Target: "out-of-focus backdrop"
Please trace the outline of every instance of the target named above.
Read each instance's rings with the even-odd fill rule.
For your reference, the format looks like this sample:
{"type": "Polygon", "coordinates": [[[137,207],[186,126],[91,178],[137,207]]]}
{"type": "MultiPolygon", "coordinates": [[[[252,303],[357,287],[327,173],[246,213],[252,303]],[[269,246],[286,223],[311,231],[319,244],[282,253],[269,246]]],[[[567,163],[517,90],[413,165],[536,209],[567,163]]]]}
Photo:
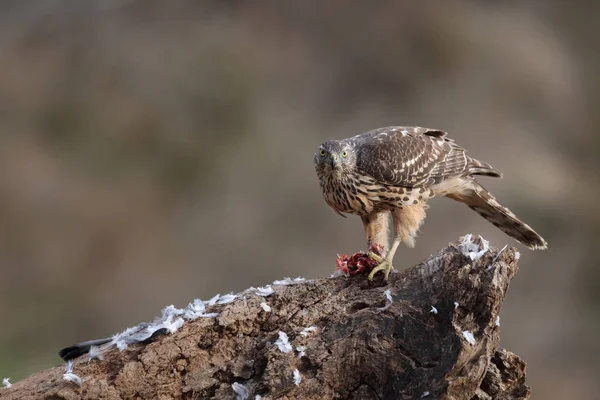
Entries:
{"type": "Polygon", "coordinates": [[[600,275],[597,252],[600,235],[600,73],[600,2],[537,1],[350,2],[346,0],[281,2],[195,1],[12,1],[0,2],[0,377],[11,376],[13,381],[60,362],[56,350],[78,341],[108,336],[154,316],[166,305],[184,306],[190,300],[264,284],[285,276],[323,277],[333,272],[336,253],[351,253],[365,247],[359,218],[340,219],[322,200],[313,166],[313,153],[323,140],[346,137],[385,125],[419,125],[446,130],[474,156],[505,172],[504,180],[482,179],[485,185],[550,242],[548,252],[529,252],[464,206],[447,199],[435,199],[415,249],[400,249],[395,265],[407,268],[467,232],[480,234],[496,246],[513,245],[521,249],[521,270],[512,284],[501,317],[502,345],[524,357],[536,399],[591,398],[600,390],[598,356],[600,352],[600,275]]]}

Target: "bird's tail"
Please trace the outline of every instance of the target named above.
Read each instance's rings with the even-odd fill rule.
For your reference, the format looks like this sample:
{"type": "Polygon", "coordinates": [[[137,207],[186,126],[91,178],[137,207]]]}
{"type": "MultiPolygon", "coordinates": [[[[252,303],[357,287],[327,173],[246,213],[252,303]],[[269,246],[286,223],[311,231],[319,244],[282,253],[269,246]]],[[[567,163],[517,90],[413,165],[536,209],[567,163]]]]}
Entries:
{"type": "Polygon", "coordinates": [[[522,221],[513,213],[507,208],[499,203],[493,195],[473,179],[469,189],[463,190],[459,193],[455,193],[447,195],[449,197],[464,203],[494,225],[511,237],[533,250],[543,250],[547,248],[547,242],[529,226],[522,221]]]}

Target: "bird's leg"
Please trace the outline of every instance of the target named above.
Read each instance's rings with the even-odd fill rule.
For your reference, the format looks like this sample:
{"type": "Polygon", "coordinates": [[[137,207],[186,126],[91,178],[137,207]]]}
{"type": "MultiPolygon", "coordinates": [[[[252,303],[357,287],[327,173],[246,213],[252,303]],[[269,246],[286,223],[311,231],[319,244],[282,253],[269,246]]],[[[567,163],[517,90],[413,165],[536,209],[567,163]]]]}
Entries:
{"type": "MultiPolygon", "coordinates": [[[[372,271],[376,272],[384,269],[386,265],[390,266],[389,271],[386,271],[386,280],[392,268],[390,254],[393,259],[393,255],[400,241],[400,239],[395,240],[391,248],[388,247],[389,241],[389,229],[390,217],[389,212],[378,212],[362,216],[362,220],[364,225],[367,244],[370,249],[373,244],[377,244],[383,246],[383,250],[384,254],[379,255],[370,250],[367,256],[380,264],[372,271]],[[385,261],[389,258],[390,262],[385,261]]],[[[371,272],[368,279],[371,279],[375,272],[371,272]]]]}
{"type": "Polygon", "coordinates": [[[394,232],[394,239],[391,247],[384,258],[378,256],[373,253],[369,253],[369,257],[380,263],[373,269],[367,278],[371,281],[377,272],[383,271],[385,275],[385,280],[387,280],[393,268],[392,262],[396,251],[401,241],[405,242],[408,247],[414,247],[415,239],[417,232],[425,217],[425,203],[419,203],[417,204],[395,209],[392,213],[394,232]]]}
{"type": "Polygon", "coordinates": [[[365,233],[368,249],[370,249],[373,244],[377,244],[383,247],[384,253],[389,247],[390,212],[375,212],[361,217],[365,229],[365,233]]]}
{"type": "Polygon", "coordinates": [[[375,275],[380,271],[384,271],[385,280],[388,280],[389,274],[394,268],[392,262],[394,255],[401,241],[401,237],[395,236],[391,247],[387,253],[386,257],[383,258],[376,254],[372,252],[369,253],[368,256],[379,263],[379,265],[373,269],[370,273],[368,277],[369,280],[372,280],[375,275]]]}

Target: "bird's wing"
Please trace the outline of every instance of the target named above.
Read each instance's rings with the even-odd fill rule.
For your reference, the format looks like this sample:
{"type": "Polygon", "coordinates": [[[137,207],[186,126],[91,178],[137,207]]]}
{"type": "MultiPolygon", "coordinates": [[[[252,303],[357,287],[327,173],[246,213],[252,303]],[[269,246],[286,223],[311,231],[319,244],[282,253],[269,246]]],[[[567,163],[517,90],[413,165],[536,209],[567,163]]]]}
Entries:
{"type": "Polygon", "coordinates": [[[357,152],[357,168],[359,172],[370,176],[378,181],[388,184],[406,187],[420,187],[438,183],[446,179],[467,174],[471,160],[465,153],[464,149],[457,145],[442,131],[418,127],[385,127],[354,137],[357,152]]]}

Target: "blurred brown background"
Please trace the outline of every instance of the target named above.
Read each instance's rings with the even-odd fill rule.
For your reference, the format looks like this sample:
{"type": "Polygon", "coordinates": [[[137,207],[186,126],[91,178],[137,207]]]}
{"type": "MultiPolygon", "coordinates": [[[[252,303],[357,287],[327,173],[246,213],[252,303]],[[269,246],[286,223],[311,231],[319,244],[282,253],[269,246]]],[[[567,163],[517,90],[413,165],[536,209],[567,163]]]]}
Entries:
{"type": "Polygon", "coordinates": [[[56,350],[73,342],[107,336],[155,316],[166,305],[184,306],[190,300],[264,284],[285,276],[323,277],[333,272],[335,255],[365,248],[359,218],[342,219],[327,207],[320,194],[311,157],[323,140],[351,136],[380,126],[410,124],[444,129],[471,154],[505,172],[504,180],[484,179],[484,184],[550,242],[550,251],[533,253],[520,246],[464,206],[446,199],[434,200],[416,248],[399,250],[395,265],[407,268],[467,232],[480,234],[500,248],[507,243],[522,248],[521,271],[515,279],[501,315],[502,345],[525,358],[535,399],[592,398],[598,390],[600,309],[598,260],[593,256],[600,234],[599,192],[600,108],[600,3],[553,1],[414,1],[350,2],[345,0],[288,2],[71,0],[0,2],[0,378],[10,375],[13,381],[60,362],[56,350]]]}

